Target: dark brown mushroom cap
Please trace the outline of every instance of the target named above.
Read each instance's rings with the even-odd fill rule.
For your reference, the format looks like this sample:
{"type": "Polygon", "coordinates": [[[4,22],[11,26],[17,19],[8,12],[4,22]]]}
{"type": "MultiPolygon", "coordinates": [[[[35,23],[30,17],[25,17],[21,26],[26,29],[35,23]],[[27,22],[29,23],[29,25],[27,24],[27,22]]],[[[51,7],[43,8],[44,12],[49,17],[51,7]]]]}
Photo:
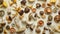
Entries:
{"type": "Polygon", "coordinates": [[[23,10],[20,10],[19,15],[21,15],[22,16],[24,12],[23,10]]]}
{"type": "Polygon", "coordinates": [[[6,29],[9,30],[10,28],[9,24],[8,26],[7,24],[6,29]]]}
{"type": "Polygon", "coordinates": [[[22,0],[21,3],[22,5],[26,5],[26,0],[22,0]]]}
{"type": "Polygon", "coordinates": [[[42,11],[40,11],[40,15],[43,15],[45,13],[42,11]]]}
{"type": "Polygon", "coordinates": [[[30,11],[30,10],[27,6],[24,10],[25,13],[29,13],[30,11]]]}
{"type": "Polygon", "coordinates": [[[41,6],[41,4],[40,3],[36,3],[36,8],[40,8],[41,6]]]}

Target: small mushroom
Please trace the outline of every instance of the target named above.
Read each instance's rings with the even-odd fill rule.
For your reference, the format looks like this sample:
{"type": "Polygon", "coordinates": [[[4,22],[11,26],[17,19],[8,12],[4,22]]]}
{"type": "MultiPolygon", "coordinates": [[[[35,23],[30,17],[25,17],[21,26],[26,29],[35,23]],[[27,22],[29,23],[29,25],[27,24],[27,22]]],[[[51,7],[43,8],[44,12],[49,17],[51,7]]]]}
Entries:
{"type": "Polygon", "coordinates": [[[48,17],[48,21],[52,21],[53,18],[50,14],[48,17]]]}
{"type": "Polygon", "coordinates": [[[10,26],[8,24],[6,27],[7,30],[10,30],[10,26]]]}
{"type": "Polygon", "coordinates": [[[58,9],[56,6],[54,9],[53,7],[53,12],[56,13],[58,9]]]}
{"type": "Polygon", "coordinates": [[[30,12],[30,8],[26,7],[24,10],[25,13],[29,13],[30,12]]]}
{"type": "Polygon", "coordinates": [[[12,27],[11,29],[10,27],[10,32],[11,34],[16,32],[16,29],[12,27]]]}
{"type": "Polygon", "coordinates": [[[59,23],[60,21],[60,16],[58,15],[57,15],[54,17],[54,21],[57,23],[59,23]]]}
{"type": "Polygon", "coordinates": [[[40,33],[42,31],[38,28],[36,28],[35,32],[38,33],[40,33]]]}
{"type": "Polygon", "coordinates": [[[22,5],[26,5],[26,0],[22,0],[21,3],[22,5]]]}
{"type": "Polygon", "coordinates": [[[52,13],[52,9],[50,7],[46,7],[44,10],[45,13],[47,14],[51,14],[52,13]]]}
{"type": "Polygon", "coordinates": [[[53,23],[50,22],[48,22],[47,25],[49,26],[53,23]]]}
{"type": "Polygon", "coordinates": [[[36,3],[36,8],[40,8],[41,6],[41,4],[40,3],[36,3]]]}
{"type": "Polygon", "coordinates": [[[5,14],[4,10],[0,10],[0,17],[3,17],[5,14]]]}
{"type": "Polygon", "coordinates": [[[47,7],[46,6],[45,2],[44,4],[43,2],[41,6],[43,7],[41,8],[43,8],[47,7]]]}
{"type": "Polygon", "coordinates": [[[25,11],[21,10],[18,12],[21,17],[24,13],[24,12],[25,11]]]}
{"type": "Polygon", "coordinates": [[[36,8],[32,8],[32,12],[35,13],[36,12],[36,8]]]}
{"type": "Polygon", "coordinates": [[[41,27],[44,25],[44,21],[43,20],[39,20],[38,22],[38,26],[42,26],[41,27]]]}
{"type": "Polygon", "coordinates": [[[41,12],[39,13],[41,16],[45,14],[44,13],[43,11],[39,11],[41,12]]]}

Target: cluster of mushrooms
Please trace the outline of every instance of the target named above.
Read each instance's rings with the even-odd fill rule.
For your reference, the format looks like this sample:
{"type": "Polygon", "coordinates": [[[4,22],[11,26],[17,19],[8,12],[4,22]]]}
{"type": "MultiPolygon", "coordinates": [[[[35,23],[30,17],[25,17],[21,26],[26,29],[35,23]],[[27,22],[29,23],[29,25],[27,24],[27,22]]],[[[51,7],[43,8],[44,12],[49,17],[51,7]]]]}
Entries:
{"type": "Polygon", "coordinates": [[[55,34],[59,33],[60,34],[60,0],[0,0],[0,34],[55,34]],[[47,33],[45,32],[48,31],[47,33]],[[49,2],[48,3],[48,1],[49,1],[49,2]]]}

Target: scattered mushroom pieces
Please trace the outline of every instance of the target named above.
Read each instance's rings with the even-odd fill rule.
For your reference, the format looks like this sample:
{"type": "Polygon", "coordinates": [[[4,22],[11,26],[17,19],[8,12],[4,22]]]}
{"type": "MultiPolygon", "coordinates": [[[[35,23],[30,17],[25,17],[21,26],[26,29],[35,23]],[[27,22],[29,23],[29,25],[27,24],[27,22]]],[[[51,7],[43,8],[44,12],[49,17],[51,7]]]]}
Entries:
{"type": "Polygon", "coordinates": [[[0,0],[0,34],[28,34],[26,33],[30,34],[32,33],[33,34],[46,34],[46,31],[50,32],[47,34],[52,34],[59,33],[60,34],[60,0],[49,0],[51,1],[47,0],[0,0]],[[57,3],[57,1],[58,1],[58,2],[57,3]],[[40,19],[40,17],[41,17],[41,18],[40,19]],[[55,22],[57,23],[54,23],[55,22]],[[59,25],[58,26],[58,24],[59,24],[59,25]],[[53,26],[54,26],[54,27],[53,28],[53,26]],[[42,32],[42,30],[43,30],[43,31],[42,32]],[[28,32],[26,32],[26,31],[27,31],[28,32]]]}

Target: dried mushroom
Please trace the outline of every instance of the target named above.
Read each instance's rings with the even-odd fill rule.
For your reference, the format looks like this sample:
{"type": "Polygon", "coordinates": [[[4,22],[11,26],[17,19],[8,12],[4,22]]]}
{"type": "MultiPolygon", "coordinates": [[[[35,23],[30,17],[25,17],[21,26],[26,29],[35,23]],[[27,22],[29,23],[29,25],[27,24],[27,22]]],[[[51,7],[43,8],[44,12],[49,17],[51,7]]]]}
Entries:
{"type": "Polygon", "coordinates": [[[36,8],[32,8],[32,12],[35,13],[36,12],[36,8]]]}
{"type": "Polygon", "coordinates": [[[30,12],[30,8],[26,7],[24,10],[25,13],[29,13],[30,12]]]}
{"type": "Polygon", "coordinates": [[[40,33],[42,31],[38,28],[36,28],[35,32],[38,33],[40,33]]]}
{"type": "Polygon", "coordinates": [[[40,8],[41,6],[41,4],[40,3],[36,3],[36,8],[40,8]]]}
{"type": "Polygon", "coordinates": [[[57,23],[59,23],[60,21],[60,16],[58,15],[57,15],[54,17],[54,21],[57,23]]]}
{"type": "Polygon", "coordinates": [[[56,6],[53,10],[54,13],[56,13],[58,9],[56,6]]]}
{"type": "Polygon", "coordinates": [[[10,28],[10,32],[12,33],[15,33],[16,31],[16,29],[14,28],[10,28]]]}
{"type": "Polygon", "coordinates": [[[26,0],[22,0],[21,3],[22,5],[26,5],[26,0]]]}
{"type": "Polygon", "coordinates": [[[6,27],[6,30],[10,30],[10,26],[8,24],[6,27]]]}
{"type": "Polygon", "coordinates": [[[51,14],[52,13],[52,9],[50,7],[46,7],[44,10],[45,13],[47,14],[51,14]]]}
{"type": "Polygon", "coordinates": [[[38,26],[43,26],[44,25],[44,21],[40,20],[38,22],[38,26]]]}
{"type": "Polygon", "coordinates": [[[53,18],[50,14],[48,17],[48,21],[52,21],[53,18]]]}
{"type": "Polygon", "coordinates": [[[44,4],[43,2],[41,6],[43,7],[41,8],[43,8],[47,7],[46,6],[45,2],[44,4]]]}
{"type": "Polygon", "coordinates": [[[47,25],[49,26],[53,23],[50,22],[48,22],[47,25]]]}
{"type": "Polygon", "coordinates": [[[39,13],[41,16],[45,14],[44,13],[43,11],[39,11],[41,12],[39,13]]]}
{"type": "Polygon", "coordinates": [[[18,14],[22,16],[24,12],[23,10],[20,10],[21,11],[17,13],[20,13],[18,14]]]}
{"type": "Polygon", "coordinates": [[[5,13],[4,10],[0,10],[0,17],[3,17],[5,13]]]}

